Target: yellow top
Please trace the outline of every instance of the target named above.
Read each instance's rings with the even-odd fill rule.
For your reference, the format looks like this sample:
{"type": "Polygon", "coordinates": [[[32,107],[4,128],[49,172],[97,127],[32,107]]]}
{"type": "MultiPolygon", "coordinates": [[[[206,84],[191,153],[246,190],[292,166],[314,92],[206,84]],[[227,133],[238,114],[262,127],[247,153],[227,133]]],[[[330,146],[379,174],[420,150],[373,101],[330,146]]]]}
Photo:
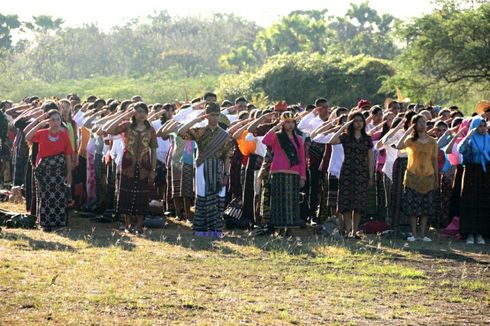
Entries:
{"type": "Polygon", "coordinates": [[[411,137],[405,141],[406,150],[408,155],[408,161],[407,168],[404,179],[404,185],[420,193],[427,193],[434,190],[435,178],[434,163],[437,159],[438,155],[438,146],[436,140],[429,136],[427,143],[423,143],[419,140],[415,141],[411,137]]]}

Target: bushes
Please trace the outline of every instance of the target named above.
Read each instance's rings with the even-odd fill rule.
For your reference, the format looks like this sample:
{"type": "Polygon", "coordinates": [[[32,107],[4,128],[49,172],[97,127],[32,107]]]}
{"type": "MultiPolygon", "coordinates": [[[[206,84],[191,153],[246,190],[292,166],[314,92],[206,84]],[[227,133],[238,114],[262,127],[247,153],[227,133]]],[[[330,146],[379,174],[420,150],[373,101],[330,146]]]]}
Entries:
{"type": "Polygon", "coordinates": [[[273,56],[249,81],[252,91],[261,91],[273,101],[285,99],[288,103],[313,103],[316,98],[320,96],[327,97],[334,105],[354,106],[359,98],[366,98],[374,102],[381,103],[385,100],[385,94],[379,92],[383,79],[395,73],[387,61],[363,56],[347,57],[338,57],[316,54],[310,55],[302,53],[298,54],[273,56]]]}
{"type": "Polygon", "coordinates": [[[138,78],[113,76],[109,77],[96,77],[88,79],[76,80],[67,80],[54,83],[49,83],[38,79],[27,81],[12,82],[8,80],[4,80],[0,81],[0,98],[18,101],[27,96],[36,95],[42,97],[49,97],[53,96],[64,97],[70,93],[76,93],[82,97],[93,95],[99,96],[103,98],[110,98],[127,99],[136,94],[141,95],[147,102],[161,102],[172,101],[176,99],[185,99],[186,95],[189,99],[195,96],[201,96],[206,90],[214,90],[219,82],[217,76],[203,76],[199,78],[189,78],[172,79],[169,75],[160,77],[144,77],[138,78]]]}

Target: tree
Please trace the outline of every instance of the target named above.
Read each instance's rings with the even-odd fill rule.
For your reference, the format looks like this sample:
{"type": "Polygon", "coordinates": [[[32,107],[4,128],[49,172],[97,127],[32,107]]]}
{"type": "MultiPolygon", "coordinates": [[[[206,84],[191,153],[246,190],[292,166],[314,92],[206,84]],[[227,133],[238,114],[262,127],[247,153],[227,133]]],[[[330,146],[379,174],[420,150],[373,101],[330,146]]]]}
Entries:
{"type": "Polygon", "coordinates": [[[64,22],[63,19],[59,18],[55,19],[51,16],[47,15],[37,15],[39,16],[34,16],[32,17],[34,22],[32,23],[27,23],[26,26],[30,29],[36,31],[45,33],[49,31],[55,30],[59,30],[64,22]]]}
{"type": "Polygon", "coordinates": [[[21,27],[21,23],[17,15],[4,15],[0,14],[0,50],[9,50],[12,46],[12,34],[11,36],[12,31],[21,27]]]}
{"type": "Polygon", "coordinates": [[[295,103],[300,102],[305,104],[312,103],[319,95],[326,96],[334,105],[353,106],[359,98],[367,98],[377,103],[383,103],[386,94],[379,92],[383,79],[393,75],[394,71],[387,61],[360,55],[354,57],[342,55],[338,56],[322,55],[318,53],[311,54],[305,53],[297,53],[290,55],[282,54],[269,58],[266,64],[260,68],[257,72],[249,81],[249,88],[254,92],[262,92],[272,101],[285,100],[289,103],[295,103]]]}
{"type": "Polygon", "coordinates": [[[220,60],[220,65],[225,69],[233,69],[237,73],[246,70],[255,65],[256,61],[253,51],[249,49],[245,45],[236,49],[234,49],[229,53],[221,56],[219,60],[220,60]]]}
{"type": "Polygon", "coordinates": [[[399,52],[391,35],[391,31],[398,22],[396,18],[389,14],[384,14],[380,16],[377,11],[369,7],[369,3],[366,1],[358,5],[353,3],[344,17],[338,17],[329,24],[329,28],[335,32],[337,52],[342,52],[354,55],[362,54],[385,59],[393,59],[399,52]]]}
{"type": "Polygon", "coordinates": [[[326,11],[296,11],[287,16],[282,18],[280,22],[274,24],[269,28],[258,33],[254,46],[255,49],[263,52],[266,56],[270,56],[283,53],[314,52],[325,53],[327,50],[328,39],[330,35],[324,15],[326,11]]]}
{"type": "Polygon", "coordinates": [[[460,11],[447,6],[440,10],[416,19],[413,23],[407,24],[400,32],[406,43],[407,49],[398,60],[410,63],[408,68],[435,82],[442,81],[448,84],[455,83],[466,80],[477,83],[482,81],[490,82],[490,4],[486,3],[476,8],[460,11]]]}

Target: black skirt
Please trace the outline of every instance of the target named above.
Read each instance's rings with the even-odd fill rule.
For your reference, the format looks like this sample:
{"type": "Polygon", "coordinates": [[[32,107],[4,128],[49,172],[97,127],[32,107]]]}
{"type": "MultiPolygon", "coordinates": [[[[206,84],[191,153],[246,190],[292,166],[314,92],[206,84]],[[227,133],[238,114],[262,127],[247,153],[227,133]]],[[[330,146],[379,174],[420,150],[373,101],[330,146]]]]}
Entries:
{"type": "Polygon", "coordinates": [[[485,173],[480,164],[467,164],[464,168],[462,179],[462,184],[460,206],[460,232],[465,235],[470,234],[481,234],[485,237],[490,237],[490,165],[487,165],[485,173]]]}

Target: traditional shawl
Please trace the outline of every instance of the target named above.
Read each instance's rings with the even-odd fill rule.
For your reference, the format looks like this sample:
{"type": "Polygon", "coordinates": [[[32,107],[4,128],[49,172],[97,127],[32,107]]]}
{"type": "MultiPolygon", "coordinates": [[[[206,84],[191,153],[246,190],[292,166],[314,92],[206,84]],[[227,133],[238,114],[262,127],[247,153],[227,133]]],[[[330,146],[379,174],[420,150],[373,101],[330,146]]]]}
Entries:
{"type": "Polygon", "coordinates": [[[217,128],[213,138],[208,143],[208,145],[203,148],[198,146],[198,151],[196,159],[196,166],[198,166],[204,162],[207,159],[213,156],[217,151],[221,150],[225,142],[229,136],[227,132],[221,128],[217,128]]]}

